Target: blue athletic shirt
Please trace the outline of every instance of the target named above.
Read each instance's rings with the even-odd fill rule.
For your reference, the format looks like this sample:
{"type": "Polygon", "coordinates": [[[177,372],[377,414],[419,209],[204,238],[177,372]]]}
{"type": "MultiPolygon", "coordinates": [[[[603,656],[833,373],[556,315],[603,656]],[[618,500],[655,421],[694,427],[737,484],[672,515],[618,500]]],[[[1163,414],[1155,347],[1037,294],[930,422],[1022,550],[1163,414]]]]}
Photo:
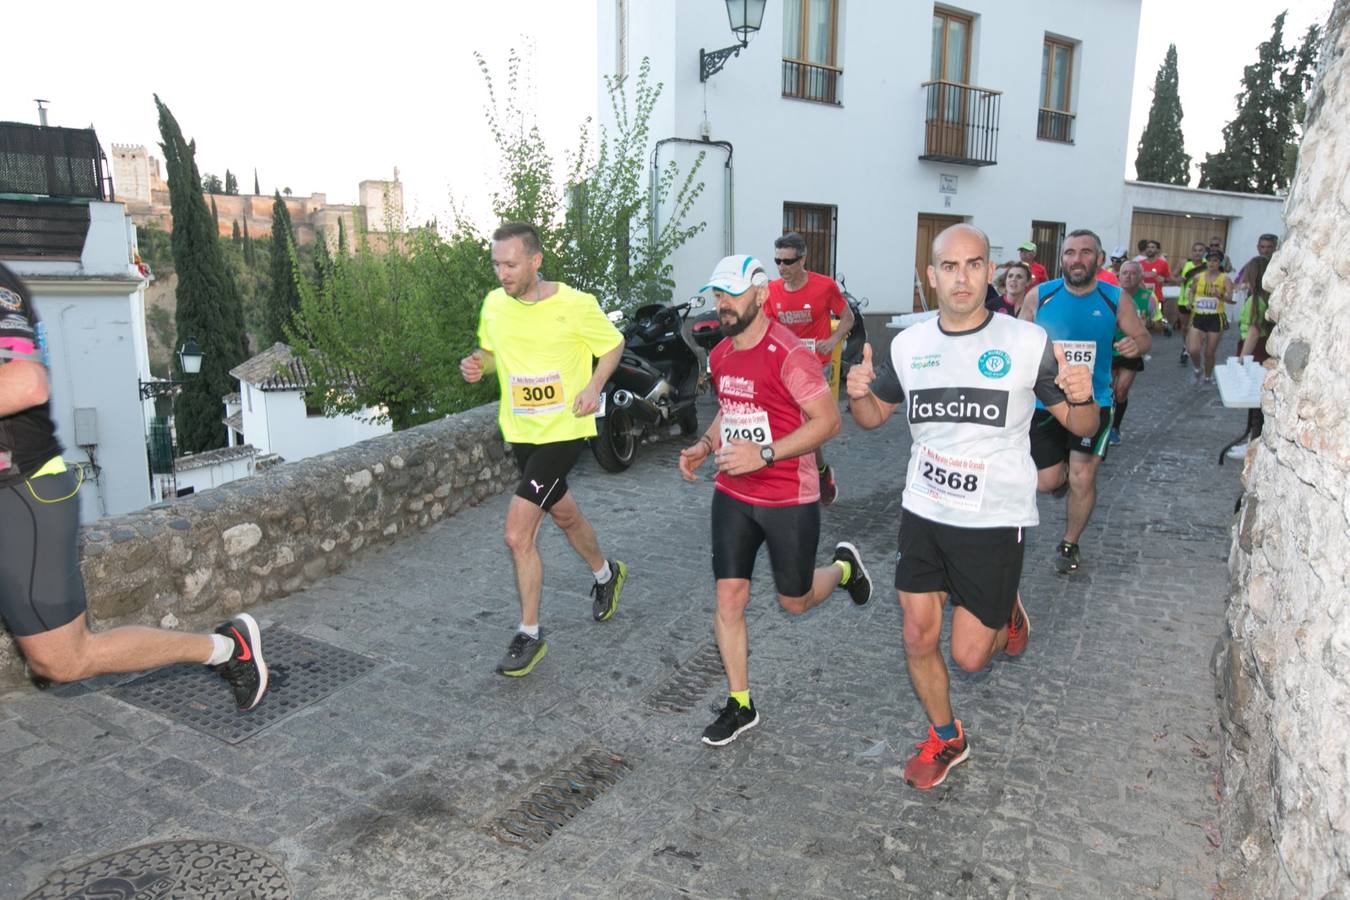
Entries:
{"type": "MultiPolygon", "coordinates": [[[[1092,363],[1094,400],[1104,409],[1113,405],[1111,363],[1120,297],[1120,287],[1097,280],[1094,291],[1084,296],[1072,295],[1062,278],[1039,284],[1039,301],[1035,320],[1049,335],[1054,344],[1065,351],[1066,361],[1071,364],[1092,363]]],[[[1044,404],[1038,399],[1036,408],[1045,409],[1044,404]]]]}

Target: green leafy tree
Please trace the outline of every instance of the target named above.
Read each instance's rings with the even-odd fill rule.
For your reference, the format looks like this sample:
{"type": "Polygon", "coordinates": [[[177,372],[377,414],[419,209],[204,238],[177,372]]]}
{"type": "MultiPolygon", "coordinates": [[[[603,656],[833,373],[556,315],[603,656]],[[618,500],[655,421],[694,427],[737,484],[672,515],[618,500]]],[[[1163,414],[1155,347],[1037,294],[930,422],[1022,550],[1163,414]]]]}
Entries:
{"type": "Polygon", "coordinates": [[[289,331],[289,342],[315,380],[310,396],[330,415],[367,414],[400,430],[478,405],[492,398],[496,384],[490,379],[476,385],[466,384],[458,374],[458,361],[476,346],[478,302],[495,283],[488,259],[487,241],[472,232],[460,231],[443,241],[431,228],[413,231],[402,248],[392,241],[388,249],[377,253],[364,243],[352,255],[337,257],[321,288],[303,280],[299,285],[301,309],[289,331]]]}
{"type": "Polygon", "coordinates": [[[1301,108],[1315,70],[1320,34],[1319,26],[1311,25],[1298,51],[1284,46],[1283,29],[1286,13],[1282,12],[1274,19],[1272,37],[1258,46],[1258,61],[1245,67],[1241,90],[1237,97],[1237,116],[1224,127],[1224,149],[1207,155],[1201,166],[1200,187],[1253,193],[1274,194],[1287,188],[1293,175],[1289,160],[1291,148],[1296,148],[1300,133],[1301,108]]]}
{"type": "Polygon", "coordinates": [[[529,221],[539,229],[544,249],[544,273],[597,296],[603,305],[627,308],[668,298],[674,286],[669,259],[672,253],[706,226],[702,222],[690,224],[687,220],[704,186],[697,176],[704,158],[702,153],[684,174],[673,160],[658,174],[655,199],[646,182],[650,120],[664,86],[651,82],[650,60],[644,58],[628,98],[629,78],[605,79],[614,122],[614,132],[601,128],[593,157],[586,149],[590,144],[589,122],[583,127],[578,147],[571,158],[567,204],[553,176],[554,160],[522,101],[522,59],[513,51],[508,55],[506,93],[499,103],[487,62],[476,54],[489,94],[488,124],[500,158],[502,188],[492,198],[497,219],[529,221]],[[653,229],[653,199],[665,213],[665,223],[653,229]]]}
{"type": "Polygon", "coordinates": [[[267,300],[264,337],[264,343],[269,346],[274,342],[286,340],[286,329],[299,306],[298,273],[293,246],[292,222],[287,207],[281,196],[278,192],[274,197],[272,220],[271,258],[269,269],[271,285],[267,300]]]}
{"type": "Polygon", "coordinates": [[[172,253],[178,277],[176,319],[179,343],[192,338],[203,348],[204,357],[200,374],[188,378],[176,404],[176,429],[180,446],[191,453],[224,446],[226,435],[221,423],[221,398],[235,387],[228,371],[247,358],[247,344],[242,309],[236,287],[226,268],[218,234],[201,193],[202,181],[195,162],[195,143],[186,142],[173,114],[155,95],[173,217],[172,253]]]}
{"type": "Polygon", "coordinates": [[[201,178],[201,188],[203,192],[214,194],[223,193],[223,185],[221,180],[218,176],[208,173],[201,178]]]}
{"type": "Polygon", "coordinates": [[[1175,44],[1171,44],[1155,79],[1152,103],[1147,124],[1139,142],[1135,164],[1137,178],[1142,181],[1179,185],[1189,184],[1191,157],[1185,153],[1181,122],[1183,117],[1178,88],[1177,56],[1175,44]]]}
{"type": "Polygon", "coordinates": [[[227,168],[224,181],[224,193],[228,195],[238,195],[239,192],[237,179],[231,171],[227,168]]]}

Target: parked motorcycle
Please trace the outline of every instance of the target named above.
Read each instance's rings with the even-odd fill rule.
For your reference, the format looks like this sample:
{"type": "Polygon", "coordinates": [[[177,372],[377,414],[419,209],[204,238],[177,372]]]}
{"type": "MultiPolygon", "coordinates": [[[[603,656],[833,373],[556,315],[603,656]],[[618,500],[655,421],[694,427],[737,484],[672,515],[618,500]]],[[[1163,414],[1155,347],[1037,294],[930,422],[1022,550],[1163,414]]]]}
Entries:
{"type": "MultiPolygon", "coordinates": [[[[854,315],[854,324],[845,339],[841,354],[840,381],[842,386],[851,366],[861,361],[863,348],[867,341],[866,328],[862,312],[869,304],[868,298],[857,298],[847,290],[844,277],[839,277],[840,290],[854,315]]],[[[704,366],[708,366],[712,349],[723,339],[718,313],[714,310],[695,317],[692,321],[692,336],[695,343],[705,351],[704,366]]],[[[710,369],[707,373],[710,384],[710,369]]]]}
{"type": "Polygon", "coordinates": [[[677,425],[682,435],[691,435],[699,429],[695,405],[699,376],[699,359],[683,330],[690,311],[703,305],[701,296],[676,304],[650,304],[639,307],[630,315],[619,319],[626,344],[621,361],[602,391],[601,408],[597,415],[597,436],[591,440],[591,449],[600,466],[611,473],[625,470],[632,464],[641,443],[661,436],[671,427],[677,425]]]}

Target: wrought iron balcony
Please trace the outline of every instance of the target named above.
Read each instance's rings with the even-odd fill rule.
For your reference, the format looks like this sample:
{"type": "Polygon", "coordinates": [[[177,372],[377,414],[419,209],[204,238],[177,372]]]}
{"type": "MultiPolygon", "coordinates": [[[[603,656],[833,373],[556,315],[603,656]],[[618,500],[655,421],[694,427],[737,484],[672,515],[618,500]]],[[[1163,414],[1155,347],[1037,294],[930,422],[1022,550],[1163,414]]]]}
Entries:
{"type": "Polygon", "coordinates": [[[107,201],[113,196],[108,164],[93,129],[73,129],[0,121],[0,193],[107,201]]]}
{"type": "Polygon", "coordinates": [[[1074,130],[1075,116],[1067,112],[1044,108],[1040,108],[1038,116],[1037,138],[1043,140],[1074,144],[1074,130]]]}
{"type": "Polygon", "coordinates": [[[782,96],[836,105],[840,105],[839,92],[839,80],[842,74],[842,69],[826,65],[820,65],[792,59],[784,59],[782,71],[782,96]]]}
{"type": "Polygon", "coordinates": [[[943,80],[931,80],[921,84],[926,91],[924,147],[920,159],[968,166],[984,166],[997,164],[997,146],[1000,116],[1001,92],[975,86],[943,80]]]}

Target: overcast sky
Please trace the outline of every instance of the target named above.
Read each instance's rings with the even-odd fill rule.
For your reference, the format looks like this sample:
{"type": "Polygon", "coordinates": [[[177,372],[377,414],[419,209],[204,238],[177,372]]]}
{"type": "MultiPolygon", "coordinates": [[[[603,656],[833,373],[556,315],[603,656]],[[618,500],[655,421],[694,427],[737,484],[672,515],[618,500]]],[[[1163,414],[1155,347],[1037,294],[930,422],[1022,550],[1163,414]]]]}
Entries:
{"type": "MultiPolygon", "coordinates": [[[[107,151],[112,143],[141,144],[160,157],[153,93],[158,92],[196,145],[199,170],[223,176],[227,168],[236,173],[242,190],[251,190],[256,166],[264,193],[289,186],[296,195],[324,192],[331,202],[354,203],[359,180],[390,177],[398,165],[412,219],[446,214],[452,196],[479,216],[485,212],[488,187],[497,170],[484,120],[486,93],[472,51],[486,55],[503,90],[508,49],[530,48],[534,104],[547,143],[558,153],[573,147],[579,126],[596,108],[595,0],[512,0],[511,4],[385,2],[356,5],[243,0],[226,6],[152,0],[119,7],[82,0],[57,4],[5,4],[6,41],[4,75],[0,80],[0,119],[36,122],[35,97],[50,100],[50,124],[78,127],[94,124],[107,151]]],[[[1152,84],[1169,42],[1177,43],[1187,151],[1197,160],[1222,146],[1221,128],[1233,115],[1243,67],[1251,62],[1282,4],[1263,0],[1143,0],[1126,174],[1132,178],[1135,149],[1148,115],[1152,84]]],[[[1289,0],[1286,42],[1296,42],[1313,21],[1325,22],[1332,0],[1289,0]]]]}

